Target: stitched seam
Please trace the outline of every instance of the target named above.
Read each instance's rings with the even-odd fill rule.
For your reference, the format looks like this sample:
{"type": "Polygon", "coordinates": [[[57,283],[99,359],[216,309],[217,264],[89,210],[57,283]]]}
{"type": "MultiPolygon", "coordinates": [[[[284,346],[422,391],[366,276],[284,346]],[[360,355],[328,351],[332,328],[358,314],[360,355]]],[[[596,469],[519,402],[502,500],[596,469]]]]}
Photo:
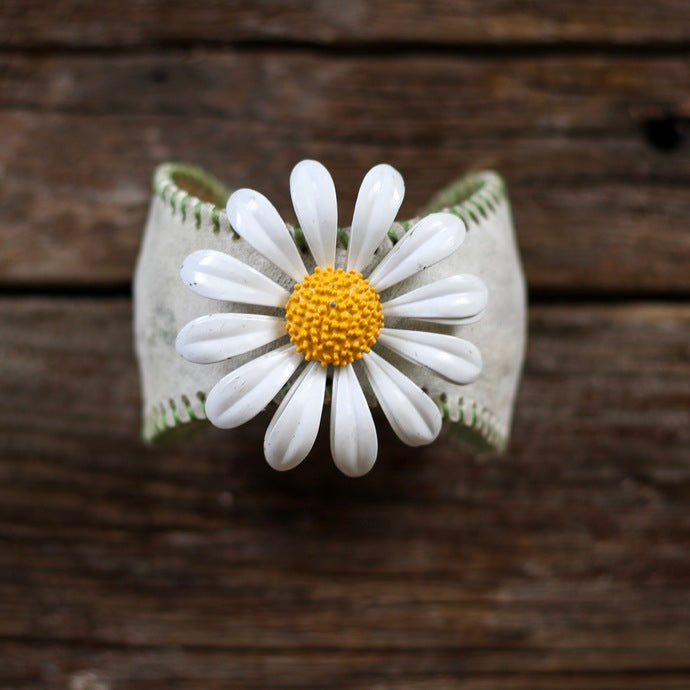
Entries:
{"type": "Polygon", "coordinates": [[[446,393],[441,393],[439,401],[443,419],[454,425],[446,428],[446,436],[451,437],[457,436],[458,425],[469,429],[479,434],[489,445],[498,450],[503,450],[507,445],[507,436],[500,431],[498,422],[490,409],[464,396],[460,396],[453,411],[457,411],[458,419],[452,419],[451,412],[451,407],[446,393]],[[464,414],[468,406],[471,411],[469,415],[464,414]]]}
{"type": "MultiPolygon", "coordinates": [[[[454,409],[457,413],[457,419],[452,419],[447,393],[441,393],[437,401],[444,419],[453,425],[447,431],[447,436],[453,437],[454,425],[460,425],[477,433],[491,446],[500,451],[507,446],[507,438],[499,429],[498,422],[490,409],[470,399],[460,396],[454,409]],[[472,413],[467,415],[465,411],[469,407],[472,413]]],[[[202,406],[201,414],[194,411],[189,397],[185,394],[181,394],[177,403],[172,397],[166,402],[157,403],[145,418],[143,428],[143,436],[149,443],[166,432],[194,422],[205,420],[205,394],[199,390],[195,396],[202,406]],[[185,410],[189,419],[183,419],[178,412],[178,404],[185,410]]]]}
{"type": "Polygon", "coordinates": [[[154,405],[150,411],[144,416],[142,434],[145,440],[149,442],[155,441],[166,432],[189,424],[196,421],[206,420],[205,409],[206,394],[199,390],[194,396],[201,405],[201,414],[194,411],[190,398],[187,394],[180,394],[178,400],[171,398],[166,402],[160,402],[154,405]],[[189,419],[183,419],[178,410],[178,405],[186,412],[189,419]]]}
{"type": "MultiPolygon", "coordinates": [[[[469,175],[451,184],[436,194],[418,217],[397,222],[388,230],[388,237],[394,245],[401,237],[397,229],[407,232],[420,218],[432,212],[444,210],[458,216],[465,224],[468,231],[489,220],[507,198],[506,186],[502,178],[495,172],[489,171],[469,175]]],[[[211,229],[216,234],[221,231],[222,219],[227,220],[226,212],[213,202],[203,201],[180,187],[174,178],[184,178],[204,188],[211,194],[222,196],[231,192],[217,180],[200,168],[178,163],[168,163],[157,167],[153,177],[154,190],[166,204],[173,215],[180,214],[182,221],[186,221],[188,212],[194,216],[196,229],[202,229],[202,207],[207,207],[211,222],[211,229]]],[[[301,228],[288,224],[297,245],[302,251],[306,251],[307,245],[301,228]]],[[[339,227],[337,231],[337,239],[340,246],[347,249],[349,236],[347,229],[339,227]]],[[[231,234],[236,240],[240,237],[228,222],[231,234]]]]}
{"type": "MultiPolygon", "coordinates": [[[[179,186],[175,179],[184,179],[206,190],[210,196],[229,196],[230,190],[226,189],[220,182],[201,169],[193,166],[177,163],[168,163],[160,166],[155,170],[152,181],[154,193],[159,196],[173,216],[179,214],[183,223],[187,220],[188,215],[194,218],[196,230],[201,230],[203,223],[203,210],[206,209],[211,222],[210,229],[216,234],[220,232],[224,220],[228,220],[225,211],[213,202],[203,200],[179,186]]],[[[239,240],[239,236],[228,221],[227,225],[233,238],[239,240]]]]}
{"type": "Polygon", "coordinates": [[[505,183],[498,173],[487,171],[468,175],[460,180],[452,183],[434,196],[425,208],[420,217],[432,212],[444,210],[461,218],[469,231],[474,227],[482,225],[498,212],[500,207],[507,199],[507,192],[505,183]]]}
{"type": "MultiPolygon", "coordinates": [[[[435,211],[445,210],[459,217],[470,231],[471,226],[479,226],[490,218],[507,198],[505,183],[499,175],[492,171],[467,176],[445,188],[434,197],[419,217],[435,211]]],[[[171,163],[159,166],[153,176],[153,191],[162,199],[173,215],[179,213],[185,223],[188,211],[194,216],[196,230],[202,228],[202,208],[208,208],[212,232],[221,232],[221,214],[227,219],[224,211],[211,202],[205,202],[178,186],[174,179],[176,175],[183,177],[218,195],[225,190],[221,183],[200,169],[182,164],[171,163]]],[[[157,403],[144,418],[142,434],[147,441],[154,441],[167,431],[205,419],[205,394],[198,390],[194,396],[201,404],[201,415],[195,412],[187,394],[180,394],[177,401],[173,398],[157,403]],[[182,419],[179,410],[184,410],[189,419],[182,419]]],[[[451,432],[456,425],[461,425],[479,434],[488,444],[500,450],[506,447],[507,437],[499,431],[495,416],[489,409],[463,397],[458,398],[457,409],[458,419],[452,419],[446,392],[442,393],[438,403],[444,420],[452,422],[451,432]],[[471,404],[472,415],[465,415],[465,406],[471,404]]],[[[393,244],[417,222],[416,218],[397,222],[388,230],[388,236],[393,244]]],[[[289,226],[292,230],[297,246],[304,251],[308,247],[301,228],[289,226]]],[[[347,248],[349,236],[345,229],[337,228],[338,243],[347,248]]],[[[229,229],[234,239],[240,237],[228,222],[229,229]]]]}

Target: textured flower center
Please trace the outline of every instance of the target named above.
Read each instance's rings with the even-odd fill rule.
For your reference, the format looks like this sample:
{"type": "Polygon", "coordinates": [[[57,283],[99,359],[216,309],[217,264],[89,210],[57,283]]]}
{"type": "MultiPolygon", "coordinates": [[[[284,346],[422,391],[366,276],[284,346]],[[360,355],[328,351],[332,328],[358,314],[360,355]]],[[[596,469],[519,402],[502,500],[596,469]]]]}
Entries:
{"type": "Polygon", "coordinates": [[[292,294],[286,305],[286,328],[291,340],[307,360],[318,360],[323,365],[346,365],[361,357],[375,342],[383,323],[383,317],[379,295],[360,274],[350,270],[317,267],[315,271],[295,286],[292,294]]]}

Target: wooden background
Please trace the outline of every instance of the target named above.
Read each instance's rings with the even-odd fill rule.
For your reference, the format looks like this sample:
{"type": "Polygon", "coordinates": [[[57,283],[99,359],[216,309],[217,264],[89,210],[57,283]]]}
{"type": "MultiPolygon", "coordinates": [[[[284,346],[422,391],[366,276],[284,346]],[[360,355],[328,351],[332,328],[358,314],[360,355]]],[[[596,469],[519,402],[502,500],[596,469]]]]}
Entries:
{"type": "Polygon", "coordinates": [[[690,687],[690,149],[690,6],[686,0],[383,1],[115,0],[2,0],[0,21],[0,688],[88,690],[341,689],[479,690],[686,689],[690,687]],[[288,174],[305,155],[321,159],[335,174],[344,219],[350,214],[359,180],[369,166],[384,159],[402,170],[409,190],[402,214],[411,215],[432,192],[466,170],[496,167],[508,180],[531,294],[530,343],[510,450],[505,456],[474,456],[441,443],[410,453],[382,424],[383,452],[372,474],[349,481],[333,468],[324,438],[301,468],[283,476],[268,469],[259,452],[267,416],[232,434],[209,430],[185,445],[152,451],[139,442],[138,380],[131,345],[130,283],[155,164],[172,159],[201,164],[229,183],[259,187],[289,216],[288,174]]]}

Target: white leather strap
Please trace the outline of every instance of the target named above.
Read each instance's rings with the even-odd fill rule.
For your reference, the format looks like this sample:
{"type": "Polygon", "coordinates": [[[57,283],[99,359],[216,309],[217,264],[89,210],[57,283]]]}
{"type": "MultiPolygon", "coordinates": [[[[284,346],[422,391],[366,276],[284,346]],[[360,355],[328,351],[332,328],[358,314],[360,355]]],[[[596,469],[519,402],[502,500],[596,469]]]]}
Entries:
{"type": "MultiPolygon", "coordinates": [[[[135,276],[134,291],[135,317],[135,343],[141,375],[144,439],[152,441],[205,420],[204,403],[206,394],[222,376],[257,355],[256,351],[221,363],[201,366],[184,360],[177,353],[174,345],[177,332],[193,318],[218,311],[218,303],[195,295],[183,285],[178,272],[185,257],[197,249],[215,249],[228,253],[262,272],[290,290],[291,281],[235,234],[223,209],[230,190],[202,170],[181,164],[160,165],[154,176],[154,189],[135,276]]],[[[469,385],[456,385],[402,359],[395,364],[430,395],[444,413],[446,433],[497,449],[503,449],[508,441],[514,401],[521,371],[526,339],[526,292],[505,185],[497,173],[485,172],[467,176],[438,194],[424,213],[445,209],[464,219],[468,232],[463,246],[447,259],[404,281],[385,294],[387,299],[450,274],[469,273],[480,276],[488,288],[489,300],[485,315],[474,324],[436,328],[473,342],[482,352],[484,367],[479,380],[469,385]]],[[[394,224],[388,238],[377,252],[376,261],[391,248],[392,242],[414,224],[415,219],[394,224]]],[[[298,246],[304,244],[299,229],[291,228],[298,246]]],[[[372,406],[376,401],[364,387],[372,406]]],[[[223,311],[232,311],[236,308],[229,303],[223,311]]],[[[341,241],[348,229],[339,230],[341,241]]],[[[339,246],[340,257],[345,247],[339,246]]]]}

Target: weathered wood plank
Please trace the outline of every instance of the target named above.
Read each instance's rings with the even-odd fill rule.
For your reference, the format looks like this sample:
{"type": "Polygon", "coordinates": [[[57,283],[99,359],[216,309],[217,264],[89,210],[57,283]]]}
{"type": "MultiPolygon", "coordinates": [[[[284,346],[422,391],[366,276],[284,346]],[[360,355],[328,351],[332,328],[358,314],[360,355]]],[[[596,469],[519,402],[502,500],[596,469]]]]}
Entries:
{"type": "Polygon", "coordinates": [[[130,280],[148,205],[151,172],[157,163],[172,158],[199,163],[230,183],[259,188],[273,200],[288,220],[292,218],[287,182],[292,165],[306,156],[320,159],[333,170],[340,194],[341,219],[348,224],[361,176],[372,165],[384,159],[401,169],[407,181],[407,199],[401,213],[408,218],[436,191],[467,169],[463,166],[500,169],[508,181],[526,272],[532,290],[629,292],[635,294],[662,292],[687,293],[690,283],[686,258],[690,252],[688,183],[659,184],[653,169],[671,169],[674,163],[660,154],[649,153],[641,141],[603,141],[598,138],[475,139],[459,147],[451,145],[356,143],[296,139],[290,133],[205,119],[130,117],[109,118],[15,113],[0,115],[0,127],[13,134],[0,144],[5,153],[4,199],[0,209],[0,277],[4,284],[100,284],[130,280]]]}
{"type": "Polygon", "coordinates": [[[177,158],[200,163],[231,183],[260,186],[289,217],[287,178],[291,165],[304,156],[319,157],[333,169],[340,192],[343,223],[347,223],[361,173],[384,158],[401,168],[409,184],[404,213],[411,216],[430,194],[468,168],[494,167],[508,177],[530,284],[535,289],[635,292],[687,292],[690,285],[685,258],[690,251],[688,232],[690,165],[684,150],[662,154],[645,143],[635,117],[651,106],[671,106],[690,86],[686,59],[677,57],[646,59],[582,57],[511,60],[510,67],[496,58],[449,59],[408,56],[392,59],[273,54],[202,53],[166,56],[4,58],[0,87],[0,150],[3,202],[0,206],[0,275],[3,282],[40,283],[122,282],[129,279],[147,204],[150,171],[158,161],[177,158]],[[189,98],[190,84],[200,85],[189,98]]]}
{"type": "Polygon", "coordinates": [[[184,3],[171,4],[160,0],[103,1],[95,5],[74,0],[60,2],[5,0],[0,15],[0,34],[4,46],[35,47],[56,46],[131,47],[202,42],[226,44],[238,41],[306,41],[329,45],[380,42],[458,44],[570,43],[653,44],[676,43],[690,39],[690,14],[684,0],[657,0],[653,3],[631,3],[624,0],[611,0],[604,4],[590,0],[542,0],[519,4],[496,0],[475,1],[429,0],[423,3],[405,3],[386,0],[355,0],[345,3],[326,3],[315,0],[265,0],[261,2],[202,0],[191,5],[184,3]]]}
{"type": "Polygon", "coordinates": [[[70,676],[91,669],[111,687],[351,688],[380,686],[446,688],[468,679],[467,687],[681,687],[686,675],[690,629],[690,467],[687,450],[690,439],[690,306],[544,306],[532,310],[530,346],[511,450],[505,457],[473,457],[442,443],[411,453],[384,430],[381,459],[371,475],[355,482],[340,476],[329,461],[326,437],[298,471],[274,474],[259,455],[267,416],[234,433],[209,430],[184,445],[152,451],[139,444],[136,375],[130,344],[130,305],[126,300],[6,299],[0,301],[0,375],[5,393],[0,399],[0,644],[3,650],[0,683],[65,685],[70,676]]]}
{"type": "Polygon", "coordinates": [[[421,655],[404,652],[359,652],[312,650],[255,654],[249,651],[168,648],[144,650],[101,649],[87,646],[48,644],[14,644],[4,647],[8,687],[35,690],[166,690],[173,686],[176,690],[266,690],[280,689],[305,690],[331,688],[338,690],[358,690],[381,687],[405,690],[456,690],[460,686],[465,690],[653,690],[688,690],[688,675],[682,672],[658,673],[585,673],[574,671],[566,674],[492,670],[478,673],[465,669],[465,659],[473,656],[439,652],[421,655]]]}
{"type": "Polygon", "coordinates": [[[402,52],[391,55],[321,55],[306,51],[214,51],[198,50],[157,53],[100,55],[8,54],[0,56],[0,109],[63,112],[100,115],[145,115],[217,118],[235,122],[280,126],[319,139],[393,141],[400,143],[415,141],[460,143],[484,134],[516,133],[625,135],[639,133],[637,118],[651,107],[686,107],[690,80],[687,55],[614,56],[590,55],[505,57],[500,55],[454,56],[402,52]]]}

